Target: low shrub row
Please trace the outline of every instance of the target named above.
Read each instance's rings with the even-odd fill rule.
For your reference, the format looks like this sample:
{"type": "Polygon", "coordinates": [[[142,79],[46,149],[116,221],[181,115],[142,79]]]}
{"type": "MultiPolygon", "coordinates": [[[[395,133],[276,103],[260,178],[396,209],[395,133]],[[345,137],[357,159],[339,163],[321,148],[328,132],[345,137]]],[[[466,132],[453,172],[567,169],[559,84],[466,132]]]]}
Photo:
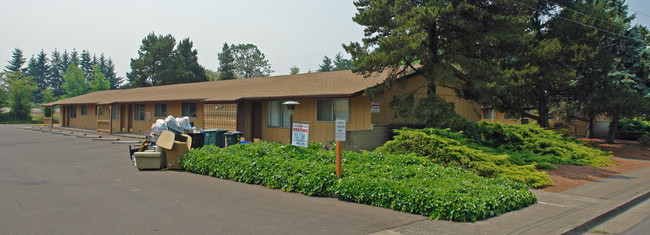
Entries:
{"type": "Polygon", "coordinates": [[[502,177],[524,183],[532,187],[537,188],[554,185],[547,174],[536,169],[554,169],[556,164],[588,165],[598,167],[614,164],[611,160],[611,153],[586,146],[579,141],[572,138],[564,137],[560,134],[540,127],[536,125],[512,125],[496,123],[479,122],[473,135],[480,134],[480,140],[476,140],[467,136],[462,132],[431,128],[419,129],[405,129],[397,130],[394,139],[375,150],[383,153],[400,154],[413,153],[419,156],[427,157],[439,164],[446,166],[458,166],[486,177],[502,177]]]}
{"type": "Polygon", "coordinates": [[[605,152],[593,147],[584,145],[582,141],[569,137],[564,137],[559,133],[541,127],[535,124],[521,125],[482,122],[478,123],[480,133],[482,138],[481,145],[493,148],[497,152],[510,151],[511,155],[510,161],[520,164],[528,164],[535,163],[542,168],[550,167],[550,163],[559,164],[585,165],[589,166],[600,167],[616,164],[611,159],[611,152],[605,152]]]}
{"type": "Polygon", "coordinates": [[[554,185],[547,174],[536,169],[535,164],[521,165],[517,165],[509,161],[510,155],[504,154],[489,153],[479,148],[472,148],[460,141],[469,142],[470,140],[463,137],[461,132],[453,132],[446,130],[429,128],[425,129],[408,129],[396,130],[397,135],[392,139],[375,151],[392,154],[400,154],[413,153],[417,155],[430,158],[434,162],[446,166],[457,166],[474,172],[481,176],[494,178],[501,177],[524,183],[532,187],[537,188],[554,185]]]}
{"type": "Polygon", "coordinates": [[[330,197],[335,194],[339,199],[383,207],[406,212],[429,216],[434,219],[461,221],[474,221],[494,216],[530,205],[536,201],[535,195],[529,191],[525,184],[502,178],[486,178],[457,167],[443,167],[434,163],[427,158],[412,154],[398,155],[374,152],[359,153],[347,151],[343,152],[343,179],[337,179],[334,173],[334,152],[321,149],[319,144],[311,144],[307,149],[273,143],[238,144],[224,149],[208,146],[188,152],[183,159],[182,164],[187,171],[243,182],[309,195],[330,197]]]}

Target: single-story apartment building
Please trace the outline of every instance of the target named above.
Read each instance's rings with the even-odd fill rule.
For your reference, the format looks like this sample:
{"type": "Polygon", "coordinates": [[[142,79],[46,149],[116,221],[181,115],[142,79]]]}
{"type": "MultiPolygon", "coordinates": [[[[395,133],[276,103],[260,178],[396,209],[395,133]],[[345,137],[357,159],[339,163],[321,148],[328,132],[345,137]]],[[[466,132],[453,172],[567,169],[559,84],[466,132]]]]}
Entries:
{"type": "MultiPolygon", "coordinates": [[[[402,77],[381,96],[374,99],[364,96],[364,90],[385,82],[387,78],[387,74],[378,74],[368,77],[345,70],[336,71],[253,78],[202,82],[137,88],[100,91],[44,104],[45,107],[60,106],[61,113],[60,126],[90,129],[111,133],[148,133],[153,123],[157,120],[171,115],[175,117],[188,116],[198,130],[218,128],[234,131],[241,131],[246,140],[258,139],[262,140],[287,143],[289,139],[289,111],[283,101],[292,100],[299,102],[294,111],[294,122],[309,124],[309,142],[334,141],[335,132],[334,124],[337,117],[347,120],[345,148],[353,150],[373,149],[384,143],[390,137],[390,128],[400,125],[406,125],[409,121],[396,118],[389,104],[393,96],[415,91],[417,97],[426,96],[425,79],[422,75],[410,74],[402,77]]],[[[471,121],[477,121],[481,119],[482,110],[480,105],[472,101],[459,98],[451,88],[438,87],[437,93],[447,100],[455,103],[457,113],[471,121]]],[[[53,125],[51,116],[44,118],[45,125],[53,125]]]]}

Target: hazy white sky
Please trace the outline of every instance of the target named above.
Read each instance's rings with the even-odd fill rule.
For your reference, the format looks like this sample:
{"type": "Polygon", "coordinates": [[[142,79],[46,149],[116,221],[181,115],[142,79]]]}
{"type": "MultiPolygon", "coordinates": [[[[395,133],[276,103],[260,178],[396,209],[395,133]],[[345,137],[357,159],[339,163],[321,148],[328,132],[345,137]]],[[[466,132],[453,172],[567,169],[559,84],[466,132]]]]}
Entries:
{"type": "MultiPolygon", "coordinates": [[[[217,56],[224,42],[231,44],[250,43],[257,45],[272,65],[273,75],[289,74],[289,67],[296,66],[303,72],[316,71],[324,55],[332,56],[344,51],[340,44],[361,40],[364,29],[351,20],[356,11],[352,0],[276,0],[270,1],[236,0],[188,0],[182,1],[158,0],[0,0],[0,68],[5,68],[14,48],[21,48],[27,60],[43,48],[48,55],[56,48],[60,50],[87,50],[98,55],[102,53],[113,58],[118,76],[125,77],[126,72],[130,71],[130,59],[135,58],[142,39],[151,32],[158,34],[172,34],[178,41],[189,37],[199,53],[199,63],[208,69],[216,70],[218,66],[217,56]]],[[[631,10],[639,11],[636,22],[650,26],[650,2],[646,0],[627,0],[631,10]]]]}

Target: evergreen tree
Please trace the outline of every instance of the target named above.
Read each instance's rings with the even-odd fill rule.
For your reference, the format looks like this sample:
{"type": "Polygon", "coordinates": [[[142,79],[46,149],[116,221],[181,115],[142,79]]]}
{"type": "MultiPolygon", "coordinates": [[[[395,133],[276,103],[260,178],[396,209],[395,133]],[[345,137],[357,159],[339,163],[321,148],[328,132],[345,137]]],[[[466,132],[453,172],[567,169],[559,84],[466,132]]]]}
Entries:
{"type": "Polygon", "coordinates": [[[91,81],[94,70],[93,67],[94,63],[89,51],[85,50],[82,50],[81,56],[81,60],[79,64],[79,65],[84,72],[87,81],[91,81]]]}
{"type": "Polygon", "coordinates": [[[650,45],[650,34],[647,28],[638,25],[625,30],[623,34],[629,37],[625,39],[618,37],[615,43],[616,47],[610,47],[613,53],[619,56],[614,63],[608,75],[609,80],[606,86],[599,88],[598,92],[606,92],[605,97],[609,98],[604,106],[605,114],[612,118],[609,131],[606,140],[607,143],[614,143],[614,139],[616,135],[618,121],[623,118],[631,118],[650,113],[650,79],[649,75],[650,67],[650,50],[647,45],[650,45]]]}
{"type": "Polygon", "coordinates": [[[120,78],[116,77],[116,74],[114,70],[114,66],[111,58],[106,59],[106,58],[103,52],[96,60],[95,64],[99,66],[100,70],[105,76],[105,77],[110,83],[110,89],[117,89],[119,86],[122,80],[122,78],[120,78]]]}
{"type": "Polygon", "coordinates": [[[33,80],[36,84],[38,89],[34,91],[34,103],[42,103],[42,96],[40,92],[45,89],[49,86],[49,82],[51,75],[51,69],[50,64],[48,60],[47,55],[42,49],[39,54],[37,54],[36,58],[32,57],[28,63],[27,72],[28,75],[33,77],[33,80]]]}
{"type": "Polygon", "coordinates": [[[340,52],[336,54],[333,60],[334,68],[334,70],[340,71],[341,70],[349,70],[353,68],[351,60],[343,58],[342,52],[341,54],[340,52]]]}
{"type": "Polygon", "coordinates": [[[494,57],[500,57],[509,49],[508,44],[520,35],[530,12],[527,8],[505,1],[481,0],[459,1],[429,1],[407,0],[386,1],[378,0],[359,0],[354,2],[358,12],[352,19],[365,28],[362,43],[354,42],[343,47],[352,56],[354,72],[369,76],[374,73],[386,71],[388,76],[386,84],[366,92],[371,97],[380,94],[393,84],[395,80],[408,74],[412,71],[425,77],[427,97],[417,100],[410,94],[394,98],[391,106],[402,111],[399,116],[412,117],[413,121],[441,127],[450,123],[439,123],[450,120],[445,114],[454,112],[453,108],[437,96],[436,89],[439,85],[459,87],[459,83],[467,81],[458,77],[474,78],[480,76],[486,76],[485,71],[492,67],[488,62],[494,57]],[[434,109],[440,107],[445,108],[444,113],[434,109]]]}
{"type": "Polygon", "coordinates": [[[232,45],[230,49],[234,56],[235,73],[238,78],[244,78],[263,77],[270,76],[270,73],[274,72],[271,68],[271,66],[265,58],[265,56],[255,45],[251,44],[239,44],[237,45],[232,45]]]}
{"type": "Polygon", "coordinates": [[[62,74],[66,71],[70,64],[72,63],[71,58],[67,50],[64,50],[64,51],[61,56],[61,63],[59,66],[60,71],[62,71],[62,74]]]}
{"type": "Polygon", "coordinates": [[[138,51],[138,58],[134,59],[131,59],[131,72],[127,73],[127,78],[131,87],[155,86],[165,84],[173,84],[169,81],[174,81],[173,74],[173,61],[174,49],[176,42],[173,36],[169,34],[164,36],[162,35],[155,35],[155,33],[151,33],[142,40],[142,43],[138,51]]]}
{"type": "Polygon", "coordinates": [[[222,48],[222,52],[218,53],[219,66],[218,70],[219,74],[219,80],[223,80],[234,79],[236,78],[235,71],[235,59],[231,49],[227,43],[224,43],[222,48]]]}
{"type": "Polygon", "coordinates": [[[121,77],[117,77],[115,71],[115,67],[111,58],[108,58],[107,62],[107,66],[104,72],[103,70],[103,72],[106,76],[107,80],[109,80],[111,88],[112,89],[118,89],[124,79],[121,77]]]}
{"type": "Polygon", "coordinates": [[[12,55],[12,59],[8,61],[9,64],[5,66],[5,71],[10,72],[15,72],[20,71],[25,72],[22,68],[26,60],[23,55],[23,51],[19,48],[15,48],[12,55]]]}
{"type": "Polygon", "coordinates": [[[323,61],[322,59],[322,64],[319,65],[318,73],[319,72],[323,72],[330,71],[334,70],[335,67],[333,66],[332,61],[328,56],[324,56],[323,61]]]}
{"type": "Polygon", "coordinates": [[[79,65],[80,63],[79,55],[78,51],[75,51],[77,50],[73,48],[73,49],[70,53],[69,59],[68,66],[71,64],[79,65]]]}
{"type": "MultiPolygon", "coordinates": [[[[63,78],[63,74],[64,74],[67,67],[66,63],[67,59],[67,51],[62,54],[56,49],[51,53],[50,59],[51,71],[51,76],[48,83],[52,90],[53,97],[58,97],[64,94],[65,90],[61,86],[64,82],[63,78]]],[[[44,102],[46,102],[45,99],[44,97],[44,102]]]]}
{"type": "Polygon", "coordinates": [[[193,49],[193,43],[187,38],[180,41],[176,48],[174,52],[173,62],[174,70],[174,80],[166,81],[170,84],[198,82],[207,81],[208,79],[206,75],[205,68],[198,63],[198,51],[195,49],[193,49]]]}

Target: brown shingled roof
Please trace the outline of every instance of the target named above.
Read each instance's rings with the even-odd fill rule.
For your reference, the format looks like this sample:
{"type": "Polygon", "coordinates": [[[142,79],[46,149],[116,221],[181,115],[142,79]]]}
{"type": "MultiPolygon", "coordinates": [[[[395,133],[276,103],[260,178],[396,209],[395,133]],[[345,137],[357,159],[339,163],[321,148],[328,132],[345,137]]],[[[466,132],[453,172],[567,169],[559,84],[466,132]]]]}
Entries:
{"type": "Polygon", "coordinates": [[[243,100],[298,98],[321,97],[348,97],[363,91],[368,88],[384,82],[387,76],[383,74],[376,74],[367,78],[361,75],[353,73],[349,70],[337,71],[277,76],[203,82],[127,89],[100,91],[45,104],[42,106],[49,106],[67,104],[104,104],[161,101],[184,101],[225,102],[233,102],[243,100]]]}

